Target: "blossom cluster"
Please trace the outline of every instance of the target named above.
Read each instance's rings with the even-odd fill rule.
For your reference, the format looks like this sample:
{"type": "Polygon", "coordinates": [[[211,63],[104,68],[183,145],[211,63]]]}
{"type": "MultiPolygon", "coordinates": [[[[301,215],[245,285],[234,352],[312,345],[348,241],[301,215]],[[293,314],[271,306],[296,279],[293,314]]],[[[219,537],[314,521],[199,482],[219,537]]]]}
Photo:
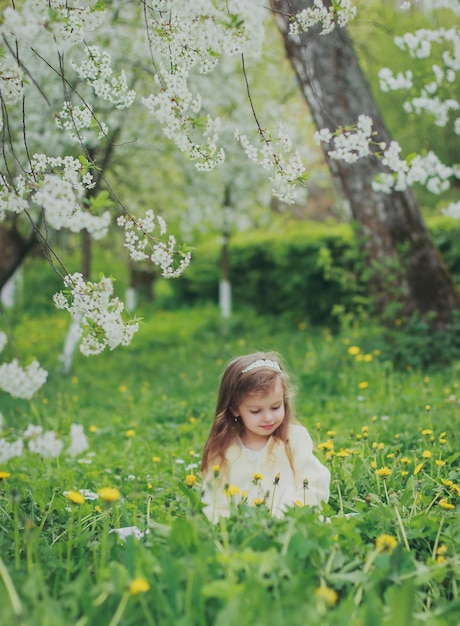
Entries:
{"type": "Polygon", "coordinates": [[[113,72],[111,55],[107,51],[103,51],[97,46],[91,46],[85,49],[86,55],[86,59],[79,64],[72,63],[73,68],[79,76],[90,84],[94,90],[96,96],[113,104],[119,109],[130,107],[134,101],[136,94],[134,90],[129,89],[127,79],[127,75],[123,69],[118,77],[113,76],[113,72]]]}
{"type": "MultiPolygon", "coordinates": [[[[451,85],[455,83],[457,73],[460,69],[460,31],[456,28],[440,28],[435,30],[425,29],[420,29],[412,33],[408,33],[394,39],[395,43],[400,49],[409,53],[411,57],[418,59],[427,59],[433,54],[433,47],[442,45],[443,49],[439,63],[433,63],[431,67],[434,77],[420,88],[419,94],[406,101],[403,106],[405,112],[419,115],[424,111],[434,116],[434,124],[443,128],[448,123],[451,112],[460,110],[460,103],[452,98],[444,98],[438,93],[444,84],[451,85]]],[[[379,74],[380,86],[384,91],[404,89],[412,89],[414,84],[412,72],[398,73],[395,77],[389,68],[383,68],[379,74]]],[[[459,15],[460,12],[457,4],[448,7],[459,15]]],[[[460,134],[459,122],[454,121],[454,131],[460,134]]]]}
{"type": "Polygon", "coordinates": [[[397,141],[391,141],[388,147],[385,142],[375,143],[373,139],[372,120],[368,116],[360,115],[356,125],[337,130],[334,134],[327,128],[318,131],[315,135],[315,142],[326,144],[333,144],[334,149],[327,151],[330,157],[352,163],[363,157],[372,156],[381,160],[382,164],[388,168],[388,172],[379,173],[372,184],[374,191],[389,193],[393,190],[401,191],[417,183],[425,186],[430,193],[438,194],[449,188],[451,177],[460,178],[460,168],[443,164],[431,150],[425,155],[412,155],[404,160],[400,158],[401,147],[397,141]],[[372,151],[373,146],[378,149],[372,151]]]}
{"type": "MultiPolygon", "coordinates": [[[[8,441],[4,437],[0,438],[0,463],[5,463],[15,457],[21,457],[24,452],[24,441],[27,441],[27,447],[30,452],[38,455],[44,458],[55,458],[61,455],[65,448],[65,444],[63,440],[58,437],[53,430],[44,431],[42,426],[30,424],[21,434],[18,438],[13,441],[8,441]]],[[[66,450],[66,454],[71,457],[75,457],[88,449],[88,441],[84,432],[83,425],[72,423],[70,433],[70,442],[66,450]]]]}
{"type": "Polygon", "coordinates": [[[4,12],[1,31],[7,37],[14,33],[16,38],[31,43],[35,42],[39,33],[45,31],[49,32],[55,45],[61,50],[66,50],[69,46],[83,42],[88,31],[92,31],[98,28],[104,18],[104,12],[100,10],[101,5],[97,2],[93,6],[85,0],[76,0],[70,5],[59,0],[25,0],[22,4],[22,11],[12,7],[7,7],[4,12]]]}
{"type": "Polygon", "coordinates": [[[329,6],[325,6],[322,0],[314,0],[313,5],[304,9],[295,15],[290,25],[290,31],[291,35],[298,35],[303,31],[307,31],[311,28],[317,25],[321,27],[321,34],[325,35],[330,33],[335,29],[336,25],[343,27],[356,16],[357,10],[350,0],[339,0],[333,3],[329,6]]]}
{"type": "Polygon", "coordinates": [[[139,326],[136,320],[124,321],[123,317],[124,303],[117,297],[113,297],[113,283],[111,278],[104,277],[97,283],[84,280],[81,272],[65,276],[64,283],[69,292],[65,294],[61,291],[53,295],[55,305],[59,309],[66,310],[72,315],[73,319],[79,321],[80,334],[82,338],[80,345],[80,352],[87,356],[101,353],[107,346],[111,351],[119,345],[128,345],[137,331],[139,326]]]}
{"type": "Polygon", "coordinates": [[[368,116],[364,115],[360,115],[356,125],[337,130],[333,135],[329,129],[325,128],[315,133],[315,141],[319,144],[324,143],[328,144],[332,142],[334,150],[327,151],[330,157],[336,159],[341,159],[349,163],[355,163],[358,159],[371,155],[370,145],[372,141],[372,119],[368,116]]]}
{"type": "Polygon", "coordinates": [[[70,156],[62,157],[51,157],[44,154],[34,154],[30,163],[30,169],[26,177],[22,176],[15,177],[13,189],[7,182],[5,178],[0,178],[0,221],[4,220],[8,212],[19,213],[38,207],[42,209],[45,222],[49,226],[57,230],[67,228],[73,232],[78,232],[85,228],[96,239],[103,237],[107,232],[110,223],[111,217],[108,211],[99,216],[82,209],[83,199],[88,190],[92,189],[95,183],[91,173],[83,162],[70,156]]]}
{"type": "Polygon", "coordinates": [[[125,229],[125,247],[129,250],[130,256],[136,262],[147,260],[160,267],[163,278],[173,278],[179,276],[189,264],[191,259],[191,253],[177,249],[177,243],[174,236],[170,235],[165,243],[152,234],[157,224],[162,237],[166,234],[166,222],[162,217],[154,214],[152,210],[147,210],[145,217],[121,216],[117,219],[117,224],[125,229]]]}
{"type": "Polygon", "coordinates": [[[259,164],[266,170],[270,172],[269,179],[273,183],[272,194],[286,204],[293,204],[298,182],[306,179],[306,172],[298,151],[292,152],[292,146],[290,138],[286,132],[280,126],[277,136],[273,136],[267,131],[259,129],[258,142],[255,146],[245,134],[240,134],[238,130],[235,131],[235,137],[244,150],[247,157],[254,162],[259,164]]]}
{"type": "Polygon", "coordinates": [[[14,398],[28,399],[32,398],[36,391],[42,387],[46,381],[47,377],[47,371],[42,368],[37,360],[32,361],[29,365],[24,367],[20,365],[17,359],[14,359],[10,362],[0,364],[0,389],[8,393],[14,398]]]}
{"type": "Polygon", "coordinates": [[[258,53],[263,36],[263,7],[237,0],[221,4],[202,1],[183,4],[179,7],[174,1],[152,2],[146,25],[152,54],[155,60],[156,76],[159,92],[151,94],[142,100],[147,109],[160,123],[166,136],[174,142],[182,152],[186,152],[199,170],[209,171],[224,161],[225,156],[223,148],[218,146],[218,137],[219,118],[202,113],[202,98],[193,87],[191,79],[194,71],[207,75],[214,69],[222,55],[229,56],[258,53]]]}

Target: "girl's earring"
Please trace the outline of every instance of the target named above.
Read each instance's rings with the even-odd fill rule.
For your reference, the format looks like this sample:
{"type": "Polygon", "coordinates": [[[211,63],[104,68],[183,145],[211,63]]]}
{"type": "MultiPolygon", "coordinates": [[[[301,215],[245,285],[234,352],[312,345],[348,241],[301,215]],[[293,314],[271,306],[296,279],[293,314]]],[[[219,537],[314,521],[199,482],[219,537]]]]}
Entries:
{"type": "Polygon", "coordinates": [[[234,419],[235,422],[238,422],[238,416],[235,416],[234,419]]]}

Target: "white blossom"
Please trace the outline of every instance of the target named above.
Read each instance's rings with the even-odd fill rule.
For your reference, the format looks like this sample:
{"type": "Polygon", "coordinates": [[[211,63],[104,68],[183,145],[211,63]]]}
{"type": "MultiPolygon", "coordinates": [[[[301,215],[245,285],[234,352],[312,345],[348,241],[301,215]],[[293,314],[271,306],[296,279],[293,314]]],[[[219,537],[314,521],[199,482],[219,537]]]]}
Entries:
{"type": "Polygon", "coordinates": [[[18,439],[12,442],[8,442],[8,441],[0,437],[0,464],[3,464],[7,462],[12,458],[22,456],[24,447],[22,439],[18,439]]]}
{"type": "Polygon", "coordinates": [[[88,449],[89,446],[87,438],[84,432],[84,427],[80,424],[71,423],[71,427],[70,434],[71,441],[69,446],[67,449],[67,454],[72,457],[77,456],[83,452],[88,449]]]}
{"type": "Polygon", "coordinates": [[[32,438],[40,436],[43,432],[43,428],[41,425],[37,425],[29,424],[25,431],[23,432],[23,436],[26,438],[32,438]]]}
{"type": "Polygon", "coordinates": [[[80,320],[80,331],[82,338],[80,345],[80,351],[86,356],[98,354],[107,347],[111,350],[120,345],[128,345],[139,326],[137,321],[133,320],[123,321],[124,303],[117,297],[113,298],[113,283],[111,279],[104,277],[97,283],[84,281],[83,276],[79,273],[65,276],[64,283],[66,288],[70,290],[70,294],[67,298],[61,291],[53,297],[55,304],[58,308],[67,310],[75,320],[80,320]]]}
{"type": "Polygon", "coordinates": [[[317,25],[321,27],[321,34],[326,35],[332,32],[336,25],[343,27],[356,16],[357,10],[350,0],[339,0],[328,6],[324,6],[322,0],[314,0],[313,5],[297,13],[291,22],[290,27],[290,31],[291,35],[297,35],[303,31],[307,31],[311,28],[317,25]]]}
{"type": "Polygon", "coordinates": [[[190,264],[191,254],[178,249],[175,237],[170,235],[167,241],[162,241],[152,233],[159,227],[159,236],[165,236],[167,227],[165,220],[157,216],[149,208],[146,212],[144,217],[120,216],[117,220],[117,224],[125,230],[125,246],[129,251],[131,259],[137,262],[149,259],[154,264],[160,267],[163,277],[170,278],[179,276],[186,268],[190,264]]]}
{"type": "Polygon", "coordinates": [[[94,501],[98,499],[99,498],[98,494],[90,490],[86,489],[78,489],[79,493],[88,501],[94,501]]]}
{"type": "Polygon", "coordinates": [[[60,455],[64,447],[62,440],[58,439],[54,431],[46,431],[44,433],[30,439],[28,445],[30,452],[35,453],[45,458],[55,458],[60,455]]]}
{"type": "Polygon", "coordinates": [[[46,381],[47,377],[47,371],[40,367],[38,361],[34,360],[31,364],[26,367],[22,367],[16,358],[12,362],[0,364],[0,388],[16,398],[29,399],[33,397],[37,390],[41,388],[46,381]]]}

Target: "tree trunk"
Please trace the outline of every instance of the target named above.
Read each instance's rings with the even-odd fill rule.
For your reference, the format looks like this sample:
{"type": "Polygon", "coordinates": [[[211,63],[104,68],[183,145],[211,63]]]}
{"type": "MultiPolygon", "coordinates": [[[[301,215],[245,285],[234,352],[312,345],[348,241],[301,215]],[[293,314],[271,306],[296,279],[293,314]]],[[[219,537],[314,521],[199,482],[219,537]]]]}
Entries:
{"type": "Polygon", "coordinates": [[[20,267],[25,258],[38,242],[33,230],[27,238],[23,237],[16,228],[14,221],[10,228],[5,224],[0,224],[0,291],[8,281],[20,267]]]}
{"type": "MultiPolygon", "coordinates": [[[[386,171],[379,158],[369,157],[352,164],[331,159],[326,153],[328,164],[340,192],[347,201],[361,237],[366,264],[370,271],[372,288],[376,298],[377,313],[381,314],[399,308],[397,316],[433,312],[439,325],[449,319],[454,309],[460,307],[460,296],[438,251],[433,243],[413,194],[410,190],[388,194],[377,192],[372,189],[372,179],[379,173],[386,171]]],[[[356,56],[352,42],[345,29],[338,27],[329,35],[320,35],[320,30],[316,27],[298,36],[288,35],[290,17],[314,3],[309,0],[269,0],[282,35],[287,55],[296,73],[300,87],[318,129],[327,128],[333,132],[340,126],[355,125],[361,113],[372,118],[377,142],[384,141],[388,146],[391,140],[356,56]]]]}
{"type": "Polygon", "coordinates": [[[219,304],[222,318],[227,319],[231,317],[232,303],[232,287],[230,277],[230,253],[229,248],[231,233],[231,221],[228,214],[232,211],[231,186],[228,182],[225,187],[224,193],[223,208],[222,246],[221,251],[221,275],[219,285],[219,304]]]}

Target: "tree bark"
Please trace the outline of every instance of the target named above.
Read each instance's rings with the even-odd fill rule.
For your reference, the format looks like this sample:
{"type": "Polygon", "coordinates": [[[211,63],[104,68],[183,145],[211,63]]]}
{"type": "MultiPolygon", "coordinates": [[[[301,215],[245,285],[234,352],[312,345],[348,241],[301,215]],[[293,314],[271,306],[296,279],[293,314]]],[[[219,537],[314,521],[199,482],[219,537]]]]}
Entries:
{"type": "MultiPolygon", "coordinates": [[[[331,159],[326,153],[327,162],[340,192],[347,201],[361,237],[365,261],[371,277],[371,284],[376,300],[377,312],[382,315],[391,308],[405,315],[433,313],[439,325],[449,320],[453,311],[460,306],[460,296],[438,251],[434,245],[423,219],[417,202],[411,190],[387,194],[372,190],[372,181],[376,174],[387,171],[377,157],[364,158],[353,164],[331,159]]],[[[295,72],[302,92],[318,129],[327,128],[333,133],[339,126],[355,125],[361,113],[372,118],[376,141],[390,144],[391,136],[385,126],[366,79],[359,65],[352,42],[345,29],[338,27],[329,35],[320,35],[320,29],[316,27],[298,36],[289,36],[289,24],[291,16],[314,3],[309,0],[269,0],[282,35],[287,55],[295,72]]]]}
{"type": "Polygon", "coordinates": [[[25,258],[38,242],[33,230],[26,239],[16,228],[14,221],[10,228],[5,224],[0,224],[0,291],[8,281],[22,264],[25,258]]]}

